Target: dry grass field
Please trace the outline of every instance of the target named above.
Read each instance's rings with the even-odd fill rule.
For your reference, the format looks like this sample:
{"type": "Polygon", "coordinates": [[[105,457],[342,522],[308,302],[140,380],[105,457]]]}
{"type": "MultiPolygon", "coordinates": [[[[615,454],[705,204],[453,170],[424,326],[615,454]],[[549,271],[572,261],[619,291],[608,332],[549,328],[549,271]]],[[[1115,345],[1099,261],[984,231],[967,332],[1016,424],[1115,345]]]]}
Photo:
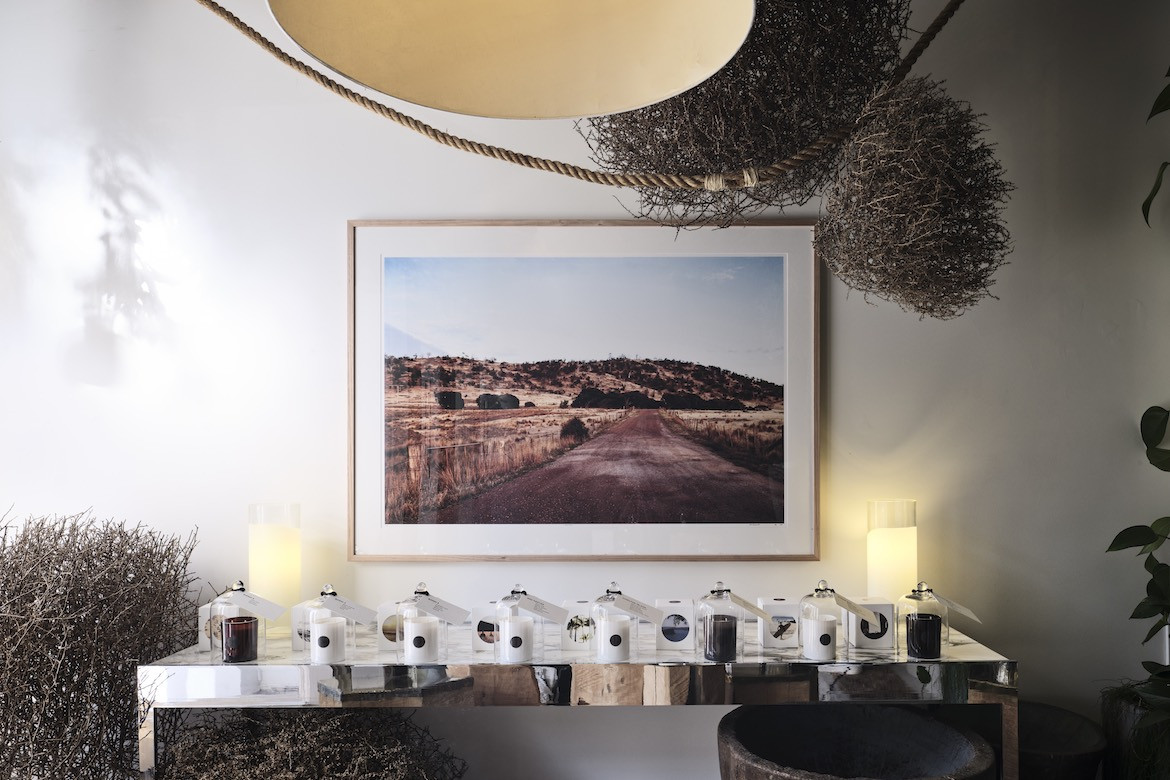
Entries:
{"type": "Polygon", "coordinates": [[[673,429],[702,444],[733,463],[768,476],[775,476],[775,467],[783,464],[784,416],[782,408],[764,411],[698,411],[678,410],[661,412],[673,429]]]}
{"type": "Polygon", "coordinates": [[[624,416],[625,411],[559,408],[564,396],[548,393],[525,393],[522,398],[537,405],[518,409],[482,410],[475,407],[476,390],[464,390],[469,406],[458,410],[442,410],[429,388],[389,389],[386,394],[386,523],[416,523],[423,515],[490,488],[524,472],[548,462],[579,443],[577,439],[561,437],[562,426],[574,417],[581,419],[591,437],[624,416]]]}

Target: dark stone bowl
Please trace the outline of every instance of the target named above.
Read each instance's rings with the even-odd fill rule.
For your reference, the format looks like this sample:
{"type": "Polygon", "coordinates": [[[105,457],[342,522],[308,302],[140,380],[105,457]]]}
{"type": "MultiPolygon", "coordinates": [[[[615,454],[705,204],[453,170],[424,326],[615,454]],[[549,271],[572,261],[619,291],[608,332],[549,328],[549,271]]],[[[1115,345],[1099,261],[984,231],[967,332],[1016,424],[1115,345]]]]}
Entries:
{"type": "Polygon", "coordinates": [[[940,723],[919,710],[866,704],[743,706],[725,715],[717,729],[721,780],[833,780],[840,777],[858,780],[930,780],[943,777],[958,780],[994,780],[996,773],[994,752],[984,739],[971,732],[940,723]]]}

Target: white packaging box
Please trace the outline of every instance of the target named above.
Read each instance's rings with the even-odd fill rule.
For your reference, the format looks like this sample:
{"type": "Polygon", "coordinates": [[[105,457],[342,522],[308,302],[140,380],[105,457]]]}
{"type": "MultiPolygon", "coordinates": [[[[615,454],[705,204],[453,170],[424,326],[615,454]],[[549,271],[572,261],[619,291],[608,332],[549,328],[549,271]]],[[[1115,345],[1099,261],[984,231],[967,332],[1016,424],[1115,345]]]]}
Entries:
{"type": "Polygon", "coordinates": [[[492,652],[497,630],[496,621],[496,602],[492,601],[485,605],[474,606],[471,615],[471,649],[475,652],[492,652]]]}
{"type": "Polygon", "coordinates": [[[799,617],[799,600],[783,597],[762,597],[757,597],[757,605],[770,616],[770,621],[758,620],[757,625],[758,642],[761,650],[767,650],[799,647],[798,635],[799,617]]]}
{"type": "Polygon", "coordinates": [[[848,644],[858,648],[871,649],[895,649],[894,605],[886,599],[878,597],[861,597],[852,599],[856,603],[869,609],[878,615],[883,624],[876,629],[853,613],[846,611],[846,640],[848,644]]]}
{"type": "Polygon", "coordinates": [[[693,652],[695,648],[695,609],[693,599],[655,599],[655,607],[664,613],[664,623],[655,625],[655,649],[693,652]]]}
{"type": "Polygon", "coordinates": [[[401,628],[397,611],[398,601],[388,601],[379,606],[377,613],[375,632],[376,645],[379,652],[398,652],[401,646],[401,628]]]}
{"type": "Polygon", "coordinates": [[[587,651],[591,649],[595,631],[591,615],[591,609],[593,602],[589,600],[564,600],[561,605],[569,614],[560,627],[560,644],[561,650],[566,652],[587,651]]]}

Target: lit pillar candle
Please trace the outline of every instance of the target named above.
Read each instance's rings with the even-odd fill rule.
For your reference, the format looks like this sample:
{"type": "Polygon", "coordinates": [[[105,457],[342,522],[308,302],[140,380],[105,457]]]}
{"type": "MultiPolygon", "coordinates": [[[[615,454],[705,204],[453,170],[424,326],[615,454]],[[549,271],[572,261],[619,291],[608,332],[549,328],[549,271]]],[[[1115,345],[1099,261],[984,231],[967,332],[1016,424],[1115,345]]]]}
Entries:
{"type": "Polygon", "coordinates": [[[505,662],[520,663],[531,661],[533,656],[534,624],[533,618],[528,616],[514,616],[500,619],[498,636],[497,641],[500,645],[500,659],[505,662]]]}
{"type": "Polygon", "coordinates": [[[310,625],[310,661],[315,664],[331,664],[340,663],[345,660],[345,641],[346,619],[342,617],[329,617],[313,621],[310,625]]]}
{"type": "Polygon", "coordinates": [[[604,662],[625,662],[630,660],[631,620],[629,616],[621,615],[612,615],[605,618],[599,618],[596,622],[595,634],[598,645],[598,660],[604,662]]]}
{"type": "Polygon", "coordinates": [[[403,628],[404,636],[403,643],[404,661],[408,664],[433,663],[438,661],[439,655],[439,619],[433,616],[422,615],[405,618],[403,628]]]}
{"type": "Polygon", "coordinates": [[[838,622],[835,616],[826,616],[817,618],[801,618],[801,643],[803,656],[811,660],[820,661],[835,660],[838,622]]]}

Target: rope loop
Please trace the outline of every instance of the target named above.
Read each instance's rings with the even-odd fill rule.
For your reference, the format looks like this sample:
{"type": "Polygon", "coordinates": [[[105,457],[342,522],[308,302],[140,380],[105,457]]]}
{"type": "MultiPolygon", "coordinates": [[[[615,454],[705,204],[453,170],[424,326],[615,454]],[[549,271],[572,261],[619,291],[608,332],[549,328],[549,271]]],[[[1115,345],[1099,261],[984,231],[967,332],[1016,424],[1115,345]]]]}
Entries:
{"type": "MultiPolygon", "coordinates": [[[[785,159],[762,168],[746,168],[739,172],[717,172],[700,176],[647,172],[611,173],[527,155],[450,135],[340,84],[322,73],[288,54],[214,0],[196,0],[279,60],[341,97],[446,146],[531,168],[608,186],[721,191],[731,188],[751,188],[777,180],[803,163],[820,156],[850,135],[853,127],[838,128],[785,159]]],[[[950,0],[928,29],[921,34],[911,50],[894,71],[888,85],[871,101],[871,105],[884,99],[891,89],[901,82],[932,40],[965,0],[950,0]]]]}

